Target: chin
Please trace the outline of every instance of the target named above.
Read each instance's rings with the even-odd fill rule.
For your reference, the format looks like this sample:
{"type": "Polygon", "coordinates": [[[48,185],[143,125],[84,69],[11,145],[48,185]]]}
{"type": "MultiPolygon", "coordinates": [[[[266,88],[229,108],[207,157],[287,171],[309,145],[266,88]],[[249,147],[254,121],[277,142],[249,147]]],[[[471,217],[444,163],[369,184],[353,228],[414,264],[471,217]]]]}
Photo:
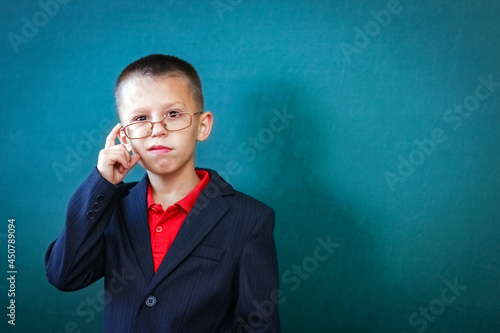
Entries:
{"type": "Polygon", "coordinates": [[[171,163],[156,163],[153,165],[147,165],[146,168],[148,171],[158,175],[167,175],[172,173],[178,170],[180,168],[179,167],[171,163]]]}
{"type": "Polygon", "coordinates": [[[159,175],[167,175],[171,174],[190,166],[191,159],[186,160],[177,158],[173,156],[169,156],[168,158],[164,158],[158,159],[152,161],[150,160],[141,160],[144,164],[145,169],[152,173],[159,175]]]}

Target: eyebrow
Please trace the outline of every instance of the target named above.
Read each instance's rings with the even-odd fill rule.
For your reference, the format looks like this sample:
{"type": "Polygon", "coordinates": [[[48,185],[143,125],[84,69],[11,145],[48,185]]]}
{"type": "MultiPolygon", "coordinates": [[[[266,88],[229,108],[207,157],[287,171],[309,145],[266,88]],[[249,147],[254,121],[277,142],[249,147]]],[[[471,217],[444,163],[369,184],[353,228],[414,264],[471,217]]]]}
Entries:
{"type": "MultiPolygon", "coordinates": [[[[172,102],[174,103],[169,103],[165,104],[160,108],[163,109],[161,110],[170,108],[174,106],[181,106],[185,107],[186,106],[184,103],[180,102],[172,102]]],[[[139,108],[134,110],[133,109],[130,113],[131,118],[132,116],[146,112],[148,112],[149,114],[150,110],[148,109],[143,108],[139,108]]]]}

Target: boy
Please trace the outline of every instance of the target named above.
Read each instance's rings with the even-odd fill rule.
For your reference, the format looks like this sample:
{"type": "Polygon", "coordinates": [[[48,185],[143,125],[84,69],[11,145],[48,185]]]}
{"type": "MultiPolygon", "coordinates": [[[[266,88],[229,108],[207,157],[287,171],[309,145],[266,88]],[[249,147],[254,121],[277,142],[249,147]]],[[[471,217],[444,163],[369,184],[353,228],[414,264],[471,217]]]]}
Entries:
{"type": "Polygon", "coordinates": [[[140,59],[126,67],[117,79],[115,94],[120,123],[115,126],[106,139],[105,148],[100,152],[97,166],[69,200],[65,229],[47,251],[45,262],[48,281],[60,290],[71,291],[84,288],[104,276],[105,292],[105,332],[279,332],[277,259],[273,237],[274,213],[271,208],[235,190],[213,170],[195,168],[194,158],[196,142],[205,140],[210,135],[213,119],[211,112],[203,112],[203,99],[200,80],[196,71],[190,64],[173,56],[151,55],[140,59]],[[124,176],[138,163],[146,169],[147,174],[139,183],[123,183],[124,176]]]}

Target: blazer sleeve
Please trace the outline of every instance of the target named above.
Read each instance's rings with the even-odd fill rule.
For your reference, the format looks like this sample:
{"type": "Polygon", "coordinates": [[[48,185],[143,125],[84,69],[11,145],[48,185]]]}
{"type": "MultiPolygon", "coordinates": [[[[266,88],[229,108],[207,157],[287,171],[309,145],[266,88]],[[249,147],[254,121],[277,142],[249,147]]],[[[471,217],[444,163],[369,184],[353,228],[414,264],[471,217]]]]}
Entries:
{"type": "Polygon", "coordinates": [[[93,283],[104,275],[104,234],[113,212],[113,202],[119,189],[123,187],[123,183],[115,185],[107,181],[95,168],[92,172],[76,191],[71,198],[68,205],[65,227],[60,235],[48,248],[45,258],[45,266],[48,281],[57,288],[64,291],[71,291],[83,288],[93,283]]]}
{"type": "Polygon", "coordinates": [[[279,290],[277,258],[273,234],[275,219],[274,211],[270,208],[266,206],[262,214],[248,237],[238,264],[238,271],[236,275],[237,295],[235,326],[235,331],[240,332],[280,332],[277,294],[278,296],[279,290]]]}

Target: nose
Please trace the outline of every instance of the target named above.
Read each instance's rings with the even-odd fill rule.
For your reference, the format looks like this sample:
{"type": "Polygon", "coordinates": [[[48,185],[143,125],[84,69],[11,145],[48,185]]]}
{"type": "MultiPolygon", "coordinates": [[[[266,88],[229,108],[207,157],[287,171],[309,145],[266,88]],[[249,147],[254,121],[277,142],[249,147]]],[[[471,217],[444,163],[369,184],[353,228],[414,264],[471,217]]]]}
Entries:
{"type": "Polygon", "coordinates": [[[165,123],[163,119],[162,121],[154,122],[153,121],[152,126],[153,126],[151,136],[155,137],[156,136],[168,136],[168,131],[165,123]]]}

